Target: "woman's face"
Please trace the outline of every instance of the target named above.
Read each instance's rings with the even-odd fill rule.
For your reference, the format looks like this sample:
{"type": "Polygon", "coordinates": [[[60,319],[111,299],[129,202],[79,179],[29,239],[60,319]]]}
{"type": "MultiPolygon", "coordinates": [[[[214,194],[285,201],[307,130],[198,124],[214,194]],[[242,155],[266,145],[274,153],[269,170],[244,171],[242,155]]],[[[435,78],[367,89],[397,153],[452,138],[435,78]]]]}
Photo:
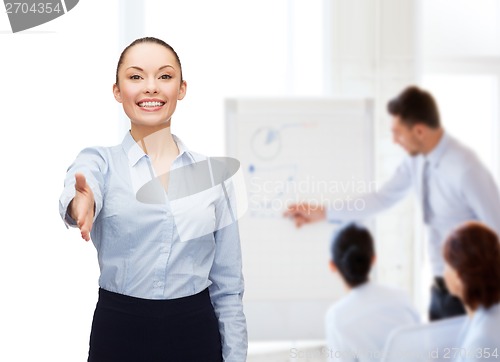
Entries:
{"type": "Polygon", "coordinates": [[[445,262],[444,275],[444,279],[447,287],[451,295],[455,296],[462,300],[463,300],[463,284],[459,276],[457,271],[452,266],[445,262]]]}
{"type": "Polygon", "coordinates": [[[161,45],[153,43],[141,43],[129,48],[120,67],[118,74],[119,84],[113,85],[113,92],[116,100],[122,104],[125,112],[131,121],[133,128],[141,128],[160,129],[167,126],[176,107],[177,101],[184,98],[186,90],[186,83],[181,80],[181,72],[180,67],[173,53],[168,49],[161,45]]]}

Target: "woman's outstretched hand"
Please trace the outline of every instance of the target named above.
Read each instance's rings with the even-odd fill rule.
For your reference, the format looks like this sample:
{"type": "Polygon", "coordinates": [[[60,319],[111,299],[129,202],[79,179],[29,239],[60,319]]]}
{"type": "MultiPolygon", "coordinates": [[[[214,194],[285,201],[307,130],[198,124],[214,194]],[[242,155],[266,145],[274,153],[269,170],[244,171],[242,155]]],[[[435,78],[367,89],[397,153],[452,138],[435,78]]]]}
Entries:
{"type": "Polygon", "coordinates": [[[95,209],[95,204],[93,192],[87,183],[84,175],[76,172],[75,177],[76,182],[75,187],[76,192],[74,197],[69,206],[70,215],[76,222],[79,229],[80,229],[82,238],[88,242],[90,239],[90,232],[92,227],[95,209]]]}

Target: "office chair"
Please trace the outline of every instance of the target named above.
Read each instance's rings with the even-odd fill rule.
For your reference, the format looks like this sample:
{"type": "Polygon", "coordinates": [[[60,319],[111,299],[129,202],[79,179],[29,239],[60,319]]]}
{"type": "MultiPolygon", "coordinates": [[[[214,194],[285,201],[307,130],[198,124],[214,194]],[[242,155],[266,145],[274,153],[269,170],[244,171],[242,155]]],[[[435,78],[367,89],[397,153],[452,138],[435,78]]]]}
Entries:
{"type": "Polygon", "coordinates": [[[459,316],[425,324],[403,327],[397,329],[392,332],[387,339],[381,361],[386,362],[426,362],[451,361],[459,356],[460,350],[456,344],[458,336],[467,316],[459,316]]]}

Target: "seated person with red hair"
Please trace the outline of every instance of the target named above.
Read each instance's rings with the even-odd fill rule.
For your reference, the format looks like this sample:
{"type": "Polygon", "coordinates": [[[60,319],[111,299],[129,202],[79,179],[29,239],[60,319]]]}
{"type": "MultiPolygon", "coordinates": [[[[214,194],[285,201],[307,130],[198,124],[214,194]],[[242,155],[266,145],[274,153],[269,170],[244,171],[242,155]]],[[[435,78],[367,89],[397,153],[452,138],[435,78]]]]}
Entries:
{"type": "Polygon", "coordinates": [[[469,222],[454,230],[445,242],[443,251],[445,262],[444,278],[450,293],[458,297],[464,304],[468,317],[460,333],[456,353],[456,361],[473,361],[500,360],[500,242],[497,234],[485,225],[478,222],[469,222]]]}

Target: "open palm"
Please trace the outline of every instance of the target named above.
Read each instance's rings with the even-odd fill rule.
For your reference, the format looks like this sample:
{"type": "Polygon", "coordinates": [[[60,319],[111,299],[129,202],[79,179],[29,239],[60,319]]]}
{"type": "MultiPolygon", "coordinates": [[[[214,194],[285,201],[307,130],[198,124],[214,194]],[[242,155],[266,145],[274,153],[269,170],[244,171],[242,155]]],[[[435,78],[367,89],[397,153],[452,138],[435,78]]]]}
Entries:
{"type": "Polygon", "coordinates": [[[88,242],[90,239],[90,232],[92,227],[95,209],[94,195],[91,189],[87,183],[84,175],[80,173],[75,173],[75,189],[76,191],[75,196],[72,201],[70,210],[71,216],[77,223],[79,229],[80,229],[82,238],[88,242]]]}

